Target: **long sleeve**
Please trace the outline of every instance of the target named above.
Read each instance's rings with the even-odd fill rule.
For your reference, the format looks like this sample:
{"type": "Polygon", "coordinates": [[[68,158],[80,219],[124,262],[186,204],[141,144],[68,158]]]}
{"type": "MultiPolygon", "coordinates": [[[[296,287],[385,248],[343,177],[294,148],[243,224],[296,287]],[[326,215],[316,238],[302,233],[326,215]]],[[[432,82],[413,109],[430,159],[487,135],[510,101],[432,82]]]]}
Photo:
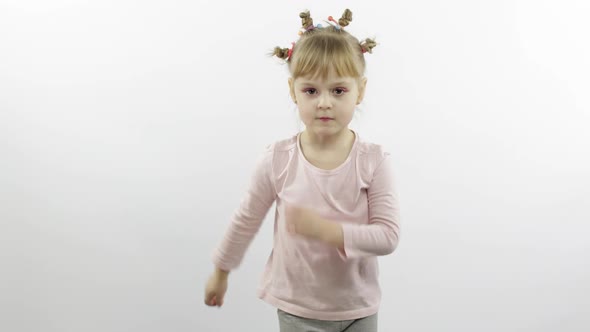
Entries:
{"type": "Polygon", "coordinates": [[[220,244],[215,250],[212,257],[214,265],[223,270],[229,271],[238,267],[243,259],[245,253],[254,237],[259,230],[262,223],[277,195],[272,176],[272,166],[273,156],[272,145],[268,145],[264,154],[257,161],[253,175],[252,175],[249,187],[238,208],[233,215],[231,222],[220,244]]]}
{"type": "Polygon", "coordinates": [[[342,223],[345,255],[347,259],[370,256],[380,256],[392,253],[398,245],[400,230],[400,218],[398,197],[394,183],[394,177],[389,153],[384,153],[384,158],[375,170],[371,184],[367,191],[369,210],[369,220],[368,224],[360,224],[342,223]]]}

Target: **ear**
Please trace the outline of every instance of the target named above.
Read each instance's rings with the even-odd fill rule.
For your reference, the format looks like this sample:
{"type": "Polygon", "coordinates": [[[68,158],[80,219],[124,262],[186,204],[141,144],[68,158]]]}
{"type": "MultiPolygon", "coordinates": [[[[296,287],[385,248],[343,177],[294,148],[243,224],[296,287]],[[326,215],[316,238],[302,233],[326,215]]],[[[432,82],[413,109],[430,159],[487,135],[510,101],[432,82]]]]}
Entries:
{"type": "Polygon", "coordinates": [[[294,90],[294,81],[292,77],[289,77],[288,81],[289,87],[289,91],[292,99],[295,104],[297,103],[294,90]]]}
{"type": "Polygon", "coordinates": [[[357,105],[361,103],[364,97],[367,82],[367,78],[365,77],[363,77],[363,78],[359,80],[359,92],[357,100],[357,105]]]}

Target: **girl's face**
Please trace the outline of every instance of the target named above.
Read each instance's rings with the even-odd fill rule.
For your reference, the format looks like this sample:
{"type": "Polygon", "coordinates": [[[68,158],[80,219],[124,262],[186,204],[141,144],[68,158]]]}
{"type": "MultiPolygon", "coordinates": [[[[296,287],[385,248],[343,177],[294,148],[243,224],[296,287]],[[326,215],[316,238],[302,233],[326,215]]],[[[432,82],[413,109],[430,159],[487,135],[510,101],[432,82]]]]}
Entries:
{"type": "Polygon", "coordinates": [[[337,77],[332,69],[324,81],[320,78],[300,77],[294,80],[289,78],[290,93],[294,101],[298,106],[300,117],[311,134],[323,137],[327,137],[338,133],[347,128],[352,119],[356,105],[362,101],[366,84],[366,78],[358,79],[351,77],[337,77]],[[330,118],[330,120],[322,120],[322,118],[330,118]]]}

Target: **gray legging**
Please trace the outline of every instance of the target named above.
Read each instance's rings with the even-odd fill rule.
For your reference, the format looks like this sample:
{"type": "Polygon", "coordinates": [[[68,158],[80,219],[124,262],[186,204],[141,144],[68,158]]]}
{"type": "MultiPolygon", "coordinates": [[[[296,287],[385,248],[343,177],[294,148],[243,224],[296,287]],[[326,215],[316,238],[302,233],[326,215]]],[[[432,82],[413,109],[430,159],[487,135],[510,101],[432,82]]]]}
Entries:
{"type": "Polygon", "coordinates": [[[330,321],[311,319],[305,318],[290,314],[277,308],[277,311],[279,320],[280,332],[377,332],[377,325],[378,321],[377,314],[362,318],[350,320],[336,321],[330,321]]]}

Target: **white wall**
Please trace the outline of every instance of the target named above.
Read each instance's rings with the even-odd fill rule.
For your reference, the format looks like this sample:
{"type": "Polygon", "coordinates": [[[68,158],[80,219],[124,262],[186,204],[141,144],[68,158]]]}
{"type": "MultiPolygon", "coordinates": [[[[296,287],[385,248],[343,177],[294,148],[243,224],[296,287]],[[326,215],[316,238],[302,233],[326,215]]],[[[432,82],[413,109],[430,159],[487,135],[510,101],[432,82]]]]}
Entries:
{"type": "Polygon", "coordinates": [[[351,125],[366,140],[382,144],[392,153],[401,205],[402,233],[398,250],[380,260],[383,296],[379,331],[563,331],[590,330],[590,211],[590,48],[588,37],[590,6],[587,1],[312,1],[47,1],[1,0],[0,5],[0,331],[32,331],[278,331],[275,309],[255,297],[256,286],[271,248],[273,207],[240,268],[232,273],[225,305],[220,309],[203,305],[203,288],[212,267],[210,256],[245,192],[255,161],[268,143],[291,136],[303,127],[288,96],[286,67],[265,54],[275,46],[287,46],[298,38],[299,12],[308,8],[317,24],[329,15],[338,16],[349,6],[354,18],[347,30],[360,38],[375,37],[380,44],[367,56],[369,77],[365,102],[351,125]]]}

